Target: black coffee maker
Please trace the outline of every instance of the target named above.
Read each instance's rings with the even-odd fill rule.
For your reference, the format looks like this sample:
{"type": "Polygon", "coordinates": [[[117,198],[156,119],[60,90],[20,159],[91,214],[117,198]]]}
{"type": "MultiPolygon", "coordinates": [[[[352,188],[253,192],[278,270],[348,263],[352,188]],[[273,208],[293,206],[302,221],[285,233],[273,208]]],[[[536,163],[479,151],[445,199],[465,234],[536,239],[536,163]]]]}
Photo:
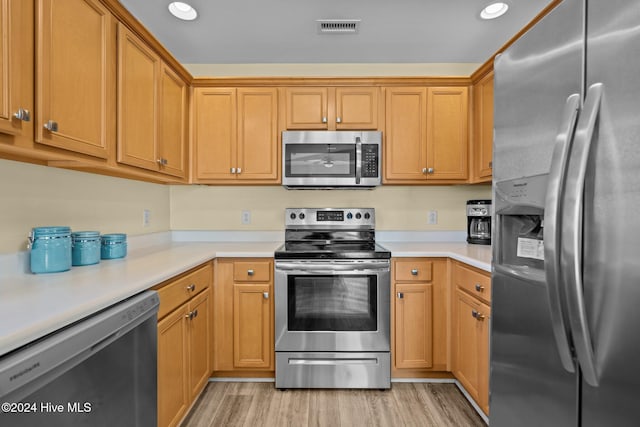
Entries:
{"type": "Polygon", "coordinates": [[[467,203],[467,243],[476,244],[491,245],[491,219],[492,211],[491,200],[469,200],[467,203]]]}

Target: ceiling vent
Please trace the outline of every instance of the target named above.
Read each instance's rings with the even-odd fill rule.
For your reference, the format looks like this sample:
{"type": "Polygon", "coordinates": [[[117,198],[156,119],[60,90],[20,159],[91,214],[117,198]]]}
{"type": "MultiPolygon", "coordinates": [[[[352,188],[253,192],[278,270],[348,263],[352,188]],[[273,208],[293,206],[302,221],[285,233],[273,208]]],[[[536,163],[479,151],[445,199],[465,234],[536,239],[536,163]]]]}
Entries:
{"type": "Polygon", "coordinates": [[[361,19],[321,19],[316,21],[317,23],[318,34],[357,34],[359,30],[360,23],[361,19]]]}

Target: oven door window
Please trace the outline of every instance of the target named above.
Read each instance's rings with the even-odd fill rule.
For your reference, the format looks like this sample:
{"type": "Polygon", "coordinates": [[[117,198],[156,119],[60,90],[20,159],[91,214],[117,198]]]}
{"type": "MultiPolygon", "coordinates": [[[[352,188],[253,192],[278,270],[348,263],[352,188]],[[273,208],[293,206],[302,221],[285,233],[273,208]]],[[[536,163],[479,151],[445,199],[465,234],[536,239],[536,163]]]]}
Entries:
{"type": "Polygon", "coordinates": [[[288,331],[377,331],[377,277],[373,275],[349,275],[337,276],[293,275],[288,277],[288,331]]]}
{"type": "Polygon", "coordinates": [[[287,144],[285,147],[285,173],[287,177],[355,177],[356,160],[355,144],[287,144]]]}

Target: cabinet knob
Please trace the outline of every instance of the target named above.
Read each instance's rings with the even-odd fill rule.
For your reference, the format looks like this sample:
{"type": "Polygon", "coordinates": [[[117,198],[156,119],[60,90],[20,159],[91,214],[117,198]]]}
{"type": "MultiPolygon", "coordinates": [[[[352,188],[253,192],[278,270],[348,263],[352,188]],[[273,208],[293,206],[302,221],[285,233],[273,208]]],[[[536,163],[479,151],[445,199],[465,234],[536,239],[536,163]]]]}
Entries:
{"type": "Polygon", "coordinates": [[[194,291],[196,287],[195,284],[191,284],[186,287],[187,290],[192,292],[194,291]]]}
{"type": "Polygon", "coordinates": [[[265,299],[269,299],[269,292],[263,292],[263,298],[265,299]]]}
{"type": "Polygon", "coordinates": [[[22,108],[19,108],[17,112],[13,115],[16,119],[27,122],[30,121],[30,111],[22,108]]]}
{"type": "Polygon", "coordinates": [[[476,285],[475,283],[475,287],[476,291],[481,292],[483,292],[485,288],[481,284],[477,283],[476,285]]]}
{"type": "Polygon", "coordinates": [[[486,316],[476,310],[472,310],[472,317],[479,321],[483,321],[485,317],[486,316]]]}
{"type": "Polygon", "coordinates": [[[336,118],[336,123],[341,123],[342,121],[343,120],[339,117],[336,118]]]}
{"type": "Polygon", "coordinates": [[[488,164],[489,168],[492,169],[492,162],[491,160],[488,164]]]}
{"type": "Polygon", "coordinates": [[[434,172],[434,168],[427,168],[427,173],[429,174],[433,174],[434,172]]]}
{"type": "Polygon", "coordinates": [[[236,172],[236,168],[231,167],[233,168],[230,169],[230,173],[233,174],[237,173],[236,172]]]}
{"type": "Polygon", "coordinates": [[[254,270],[252,269],[251,269],[247,270],[248,277],[249,276],[253,276],[254,274],[254,270]]]}
{"type": "Polygon", "coordinates": [[[411,273],[413,276],[417,276],[419,271],[417,270],[419,269],[413,269],[412,268],[411,273]]]}
{"type": "Polygon", "coordinates": [[[49,131],[52,132],[57,132],[58,130],[58,124],[56,121],[50,120],[44,124],[44,128],[49,131]]]}
{"type": "Polygon", "coordinates": [[[422,171],[423,174],[426,174],[427,172],[427,168],[423,168],[422,171]]]}
{"type": "Polygon", "coordinates": [[[168,160],[163,158],[159,158],[157,161],[158,164],[162,166],[166,166],[168,164],[168,160]]]}
{"type": "Polygon", "coordinates": [[[328,119],[327,121],[327,117],[322,117],[322,123],[327,123],[328,119]]]}
{"type": "Polygon", "coordinates": [[[237,168],[237,174],[241,174],[242,173],[242,169],[241,168],[237,168]]]}
{"type": "Polygon", "coordinates": [[[404,297],[404,296],[403,292],[397,292],[397,298],[399,299],[403,299],[404,297]]]}

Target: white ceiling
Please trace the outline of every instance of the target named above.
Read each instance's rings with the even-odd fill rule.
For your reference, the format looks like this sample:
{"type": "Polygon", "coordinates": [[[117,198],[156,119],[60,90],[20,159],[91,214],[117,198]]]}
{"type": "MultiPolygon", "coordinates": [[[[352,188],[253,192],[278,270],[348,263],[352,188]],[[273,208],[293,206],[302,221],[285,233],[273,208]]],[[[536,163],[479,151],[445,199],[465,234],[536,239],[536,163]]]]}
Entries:
{"type": "Polygon", "coordinates": [[[167,7],[171,0],[119,0],[123,5],[155,35],[158,39],[181,63],[188,64],[307,63],[483,63],[546,6],[551,0],[504,0],[510,7],[506,15],[491,21],[482,21],[478,13],[493,0],[225,0],[183,0],[195,7],[199,15],[195,21],[188,22],[175,19],[168,11],[167,7]],[[339,19],[361,19],[359,34],[353,35],[318,35],[315,20],[324,18],[339,19]]]}

